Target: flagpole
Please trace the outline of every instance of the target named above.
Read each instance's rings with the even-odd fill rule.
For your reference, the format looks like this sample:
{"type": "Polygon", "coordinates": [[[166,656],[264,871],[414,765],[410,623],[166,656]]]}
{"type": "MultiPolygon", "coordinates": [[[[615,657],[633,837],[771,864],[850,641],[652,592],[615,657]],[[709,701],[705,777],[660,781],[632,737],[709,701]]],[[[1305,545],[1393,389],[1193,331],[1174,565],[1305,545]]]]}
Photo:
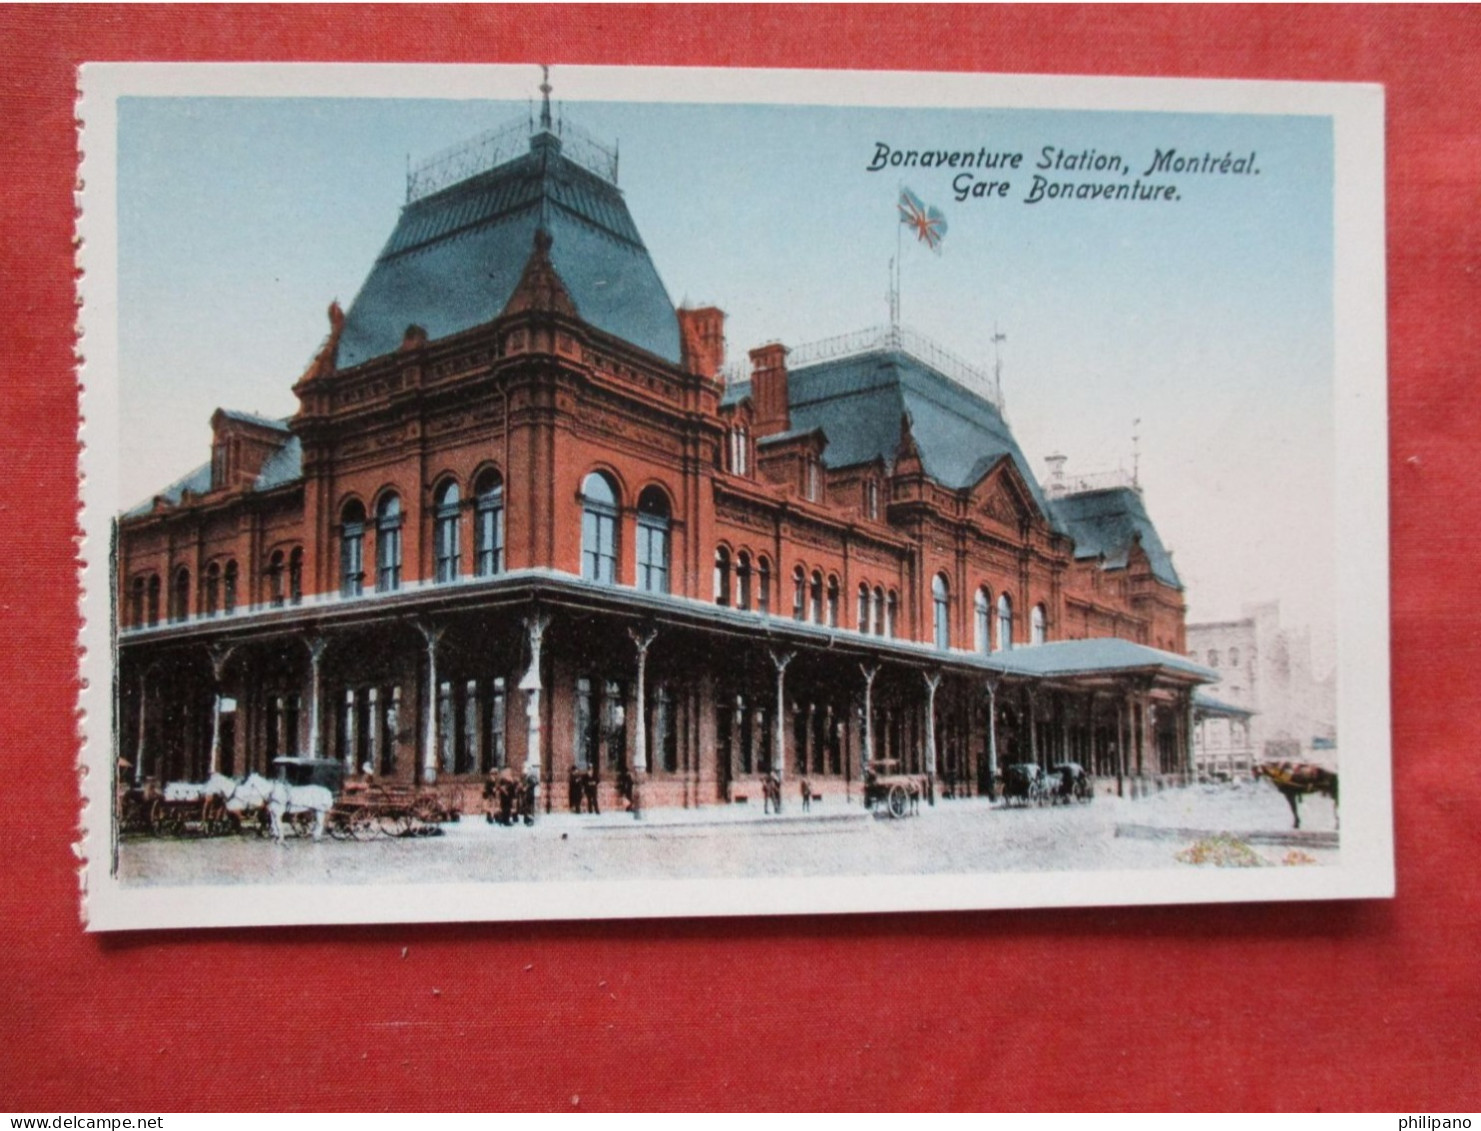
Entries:
{"type": "Polygon", "coordinates": [[[895,219],[895,227],[897,235],[897,246],[895,259],[894,300],[892,304],[891,347],[898,348],[899,331],[901,320],[901,306],[902,302],[901,291],[903,244],[902,230],[904,226],[899,211],[899,201],[904,192],[903,180],[897,187],[897,213],[895,219]]]}

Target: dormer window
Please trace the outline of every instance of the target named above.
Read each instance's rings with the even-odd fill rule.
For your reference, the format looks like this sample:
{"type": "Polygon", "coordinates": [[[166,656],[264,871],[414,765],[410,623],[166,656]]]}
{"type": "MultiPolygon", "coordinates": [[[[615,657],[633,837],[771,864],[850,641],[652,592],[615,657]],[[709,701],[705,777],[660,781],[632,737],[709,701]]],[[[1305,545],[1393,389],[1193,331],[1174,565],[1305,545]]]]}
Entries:
{"type": "Polygon", "coordinates": [[[733,474],[744,476],[749,474],[749,433],[743,424],[737,424],[729,432],[729,444],[728,459],[729,469],[733,474]]]}
{"type": "Polygon", "coordinates": [[[820,497],[820,469],[818,459],[810,457],[806,461],[804,473],[804,495],[810,501],[817,501],[820,497]]]}
{"type": "Polygon", "coordinates": [[[865,514],[868,519],[876,521],[879,517],[879,493],[877,480],[869,479],[865,485],[865,514]]]}

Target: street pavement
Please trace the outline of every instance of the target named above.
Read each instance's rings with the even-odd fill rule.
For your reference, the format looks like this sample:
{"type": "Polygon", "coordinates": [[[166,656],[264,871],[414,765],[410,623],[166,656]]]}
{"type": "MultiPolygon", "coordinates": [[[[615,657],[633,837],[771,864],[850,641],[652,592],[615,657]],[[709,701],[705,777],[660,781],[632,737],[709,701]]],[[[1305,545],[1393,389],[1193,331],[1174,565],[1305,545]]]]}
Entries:
{"type": "MultiPolygon", "coordinates": [[[[119,847],[119,879],[130,885],[477,882],[792,877],[1183,868],[1175,856],[1203,833],[1256,834],[1253,841],[1273,845],[1272,834],[1290,832],[1287,804],[1265,782],[1172,790],[1141,800],[1099,796],[1093,804],[1013,809],[978,798],[922,804],[918,815],[896,820],[835,800],[815,804],[809,813],[793,803],[780,816],[763,814],[758,806],[650,810],[637,819],[627,812],[542,814],[532,827],[490,825],[479,814],[442,826],[442,835],[350,841],[290,839],[282,845],[251,836],[170,839],[128,838],[119,847]]],[[[1337,862],[1330,802],[1309,801],[1302,822],[1313,831],[1305,852],[1317,864],[1337,862]]],[[[1270,864],[1280,863],[1284,848],[1256,848],[1270,864]]]]}

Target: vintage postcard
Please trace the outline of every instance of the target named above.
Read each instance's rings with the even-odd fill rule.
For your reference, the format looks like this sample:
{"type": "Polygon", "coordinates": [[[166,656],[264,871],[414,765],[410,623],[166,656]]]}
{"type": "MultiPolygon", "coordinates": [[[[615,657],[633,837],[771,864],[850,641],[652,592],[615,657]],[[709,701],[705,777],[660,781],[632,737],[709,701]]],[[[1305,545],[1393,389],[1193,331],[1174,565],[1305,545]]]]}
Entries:
{"type": "Polygon", "coordinates": [[[528,67],[91,64],[81,71],[80,281],[85,525],[83,913],[90,928],[832,912],[1365,897],[1391,895],[1382,90],[1341,85],[880,73],[528,67]]]}

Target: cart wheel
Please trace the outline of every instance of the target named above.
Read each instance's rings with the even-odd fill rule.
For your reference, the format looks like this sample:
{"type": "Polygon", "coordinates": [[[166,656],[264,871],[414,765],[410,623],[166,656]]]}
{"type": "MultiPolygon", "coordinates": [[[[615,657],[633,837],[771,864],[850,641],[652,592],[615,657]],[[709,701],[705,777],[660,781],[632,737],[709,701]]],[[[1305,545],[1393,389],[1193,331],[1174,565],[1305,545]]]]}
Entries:
{"type": "Polygon", "coordinates": [[[350,839],[357,840],[365,840],[374,837],[377,833],[375,821],[368,809],[361,807],[351,811],[348,818],[347,829],[350,839]]]}
{"type": "Polygon", "coordinates": [[[408,833],[412,825],[412,819],[408,813],[400,812],[384,812],[377,815],[375,822],[377,830],[381,835],[388,837],[402,837],[408,833]]]}
{"type": "Polygon", "coordinates": [[[423,795],[416,800],[412,808],[412,815],[416,820],[429,825],[438,825],[444,818],[444,812],[440,804],[435,797],[423,795]]]}
{"type": "Polygon", "coordinates": [[[888,796],[888,807],[892,818],[903,818],[906,814],[908,802],[906,790],[901,784],[891,785],[888,796]]]}
{"type": "Polygon", "coordinates": [[[325,831],[333,840],[348,840],[351,836],[349,824],[350,818],[349,814],[339,809],[331,809],[326,820],[325,831]]]}

